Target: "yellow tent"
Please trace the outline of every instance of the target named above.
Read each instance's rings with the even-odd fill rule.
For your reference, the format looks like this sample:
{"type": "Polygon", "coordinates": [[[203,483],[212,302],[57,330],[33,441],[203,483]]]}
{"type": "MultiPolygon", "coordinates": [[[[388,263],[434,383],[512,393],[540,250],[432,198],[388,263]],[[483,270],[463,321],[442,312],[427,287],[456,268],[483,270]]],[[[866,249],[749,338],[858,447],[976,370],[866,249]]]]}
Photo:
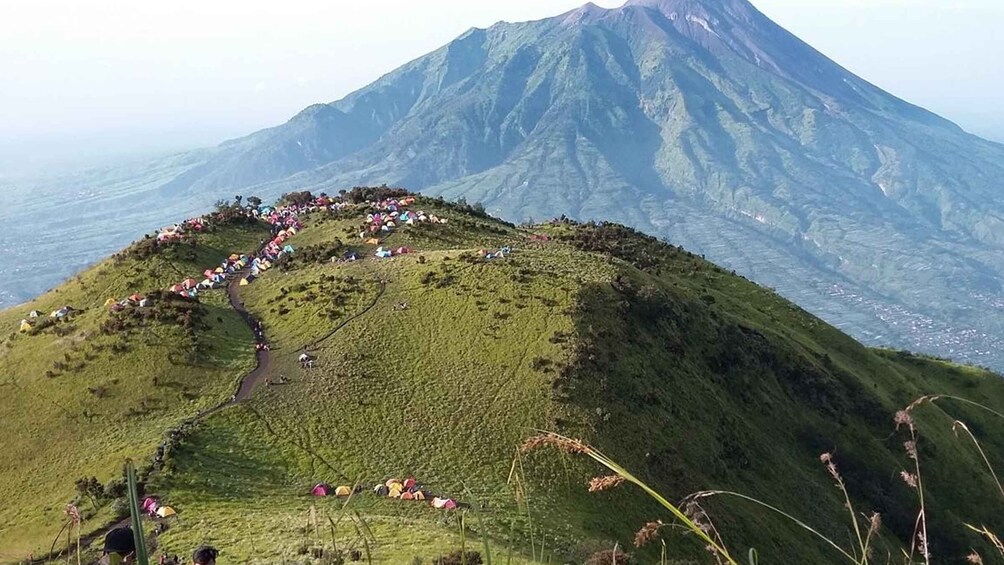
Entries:
{"type": "Polygon", "coordinates": [[[216,273],[223,273],[224,271],[225,270],[221,267],[217,267],[215,270],[216,273]]]}
{"type": "Polygon", "coordinates": [[[246,278],[244,278],[239,282],[239,286],[247,286],[249,283],[246,278]]]}
{"type": "Polygon", "coordinates": [[[375,238],[369,238],[371,239],[367,239],[366,242],[368,244],[378,245],[380,243],[379,239],[375,238]]]}
{"type": "Polygon", "coordinates": [[[105,301],[104,305],[105,307],[110,306],[116,303],[118,301],[114,298],[109,298],[105,301]]]}
{"type": "Polygon", "coordinates": [[[426,500],[425,494],[421,490],[417,490],[413,495],[414,496],[414,500],[422,501],[426,500]]]}
{"type": "Polygon", "coordinates": [[[176,515],[176,511],[172,508],[168,506],[161,506],[156,512],[157,515],[162,518],[165,518],[176,515]]]}
{"type": "Polygon", "coordinates": [[[32,327],[30,323],[26,320],[22,320],[20,324],[20,330],[21,332],[25,332],[29,331],[32,327]]]}
{"type": "Polygon", "coordinates": [[[347,486],[340,486],[336,488],[335,493],[336,496],[347,496],[351,495],[351,488],[347,486]]]}

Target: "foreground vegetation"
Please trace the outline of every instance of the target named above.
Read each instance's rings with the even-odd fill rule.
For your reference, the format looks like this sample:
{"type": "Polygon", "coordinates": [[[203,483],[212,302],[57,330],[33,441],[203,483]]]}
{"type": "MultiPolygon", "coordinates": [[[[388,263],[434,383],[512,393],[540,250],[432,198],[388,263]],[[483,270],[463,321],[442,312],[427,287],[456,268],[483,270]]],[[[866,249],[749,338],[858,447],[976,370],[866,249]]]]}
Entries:
{"type": "MultiPolygon", "coordinates": [[[[754,546],[761,563],[841,563],[861,552],[865,534],[876,564],[912,551],[917,562],[918,489],[902,478],[922,462],[926,547],[939,563],[962,563],[972,551],[994,556],[992,542],[964,524],[1002,531],[998,485],[986,466],[1004,457],[1000,418],[965,402],[925,402],[910,409],[910,426],[896,431],[896,414],[926,394],[952,395],[999,410],[1004,385],[995,374],[899,352],[870,350],[774,294],[685,252],[618,226],[557,222],[520,228],[493,220],[474,208],[421,198],[413,207],[449,219],[447,224],[404,227],[381,237],[380,245],[414,250],[386,260],[372,257],[377,246],[357,237],[368,205],[307,213],[291,259],[240,290],[242,300],[270,336],[270,386],[261,386],[246,400],[185,429],[144,486],[180,512],[155,539],[158,552],[183,554],[199,543],[216,544],[231,563],[334,562],[342,554],[381,563],[429,562],[463,546],[497,562],[585,562],[598,552],[625,551],[646,562],[701,562],[727,558],[746,562],[754,546]],[[376,497],[370,486],[411,474],[433,492],[464,503],[454,511],[376,497]],[[694,531],[672,526],[676,504],[692,493],[689,520],[713,516],[717,544],[730,553],[709,554],[694,531]],[[620,485],[581,453],[599,453],[664,498],[660,501],[620,485]],[[572,452],[520,448],[539,429],[578,439],[572,452]],[[350,499],[309,497],[315,483],[366,487],[350,499]],[[805,520],[815,534],[760,503],[713,493],[738,492],[805,520]],[[845,493],[858,513],[881,515],[882,527],[849,521],[845,493]],[[513,253],[488,261],[480,253],[505,247],[513,253]],[[317,359],[314,368],[303,369],[298,358],[306,350],[317,359]],[[987,457],[959,429],[964,421],[987,457]],[[643,526],[647,543],[634,549],[635,534],[643,526]],[[359,261],[332,262],[348,252],[358,252],[359,261]],[[902,445],[913,441],[916,460],[902,445]]],[[[0,315],[10,328],[31,308],[47,311],[71,302],[87,308],[80,317],[37,334],[8,336],[0,360],[14,377],[0,405],[5,425],[26,431],[1,439],[4,506],[0,508],[0,559],[14,561],[49,547],[80,477],[97,477],[102,495],[75,501],[85,511],[84,534],[113,519],[116,479],[125,456],[146,462],[168,428],[229,396],[236,379],[254,364],[249,333],[218,290],[202,295],[192,324],[164,318],[102,334],[105,296],[172,285],[180,273],[196,273],[234,251],[255,249],[266,228],[252,223],[228,225],[196,242],[196,257],[124,257],[98,266],[35,302],[0,315]],[[64,354],[54,346],[72,346],[66,374],[44,375],[64,354]]]]}

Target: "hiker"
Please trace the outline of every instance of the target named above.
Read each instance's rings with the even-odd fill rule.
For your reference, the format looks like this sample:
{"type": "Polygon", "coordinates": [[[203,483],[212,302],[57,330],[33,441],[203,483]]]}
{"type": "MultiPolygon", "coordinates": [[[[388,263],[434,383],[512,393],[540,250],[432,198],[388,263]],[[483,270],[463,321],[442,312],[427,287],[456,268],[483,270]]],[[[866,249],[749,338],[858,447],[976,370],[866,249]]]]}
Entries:
{"type": "Polygon", "coordinates": [[[136,550],[133,530],[129,527],[122,527],[111,530],[105,535],[103,553],[98,565],[124,565],[134,563],[136,550]]]}
{"type": "Polygon", "coordinates": [[[192,561],[192,565],[216,565],[216,558],[219,552],[216,548],[209,546],[201,546],[193,552],[192,561]]]}

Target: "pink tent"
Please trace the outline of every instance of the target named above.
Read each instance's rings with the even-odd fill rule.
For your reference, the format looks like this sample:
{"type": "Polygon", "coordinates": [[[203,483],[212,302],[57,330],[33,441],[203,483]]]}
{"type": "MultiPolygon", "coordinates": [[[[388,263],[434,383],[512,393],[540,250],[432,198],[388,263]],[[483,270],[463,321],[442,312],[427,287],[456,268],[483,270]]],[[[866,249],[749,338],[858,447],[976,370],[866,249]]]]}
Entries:
{"type": "Polygon", "coordinates": [[[408,490],[412,489],[415,485],[416,483],[415,479],[411,477],[404,481],[404,487],[407,491],[408,490]]]}
{"type": "Polygon", "coordinates": [[[143,500],[142,507],[143,512],[155,512],[157,505],[157,500],[151,497],[148,497],[143,500]]]}
{"type": "Polygon", "coordinates": [[[458,506],[457,505],[455,501],[451,499],[447,499],[444,504],[443,508],[448,509],[454,509],[458,506]]]}
{"type": "Polygon", "coordinates": [[[331,490],[329,486],[324,484],[319,483],[312,488],[311,495],[320,497],[324,496],[329,496],[331,490]]]}

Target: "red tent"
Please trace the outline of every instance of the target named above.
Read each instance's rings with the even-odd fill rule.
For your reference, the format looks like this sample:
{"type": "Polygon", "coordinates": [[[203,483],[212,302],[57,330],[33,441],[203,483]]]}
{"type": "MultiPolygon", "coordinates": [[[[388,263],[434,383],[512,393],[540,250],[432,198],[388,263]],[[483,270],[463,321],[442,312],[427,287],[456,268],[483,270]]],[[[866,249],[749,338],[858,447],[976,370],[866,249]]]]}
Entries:
{"type": "Polygon", "coordinates": [[[199,284],[197,280],[190,278],[186,278],[180,285],[185,289],[190,289],[194,288],[199,284]]]}
{"type": "Polygon", "coordinates": [[[144,297],[137,293],[132,295],[128,298],[131,302],[135,302],[137,303],[144,299],[144,297]]]}
{"type": "Polygon", "coordinates": [[[176,293],[181,292],[186,289],[180,285],[176,284],[177,285],[170,286],[168,290],[173,293],[176,293]]]}

